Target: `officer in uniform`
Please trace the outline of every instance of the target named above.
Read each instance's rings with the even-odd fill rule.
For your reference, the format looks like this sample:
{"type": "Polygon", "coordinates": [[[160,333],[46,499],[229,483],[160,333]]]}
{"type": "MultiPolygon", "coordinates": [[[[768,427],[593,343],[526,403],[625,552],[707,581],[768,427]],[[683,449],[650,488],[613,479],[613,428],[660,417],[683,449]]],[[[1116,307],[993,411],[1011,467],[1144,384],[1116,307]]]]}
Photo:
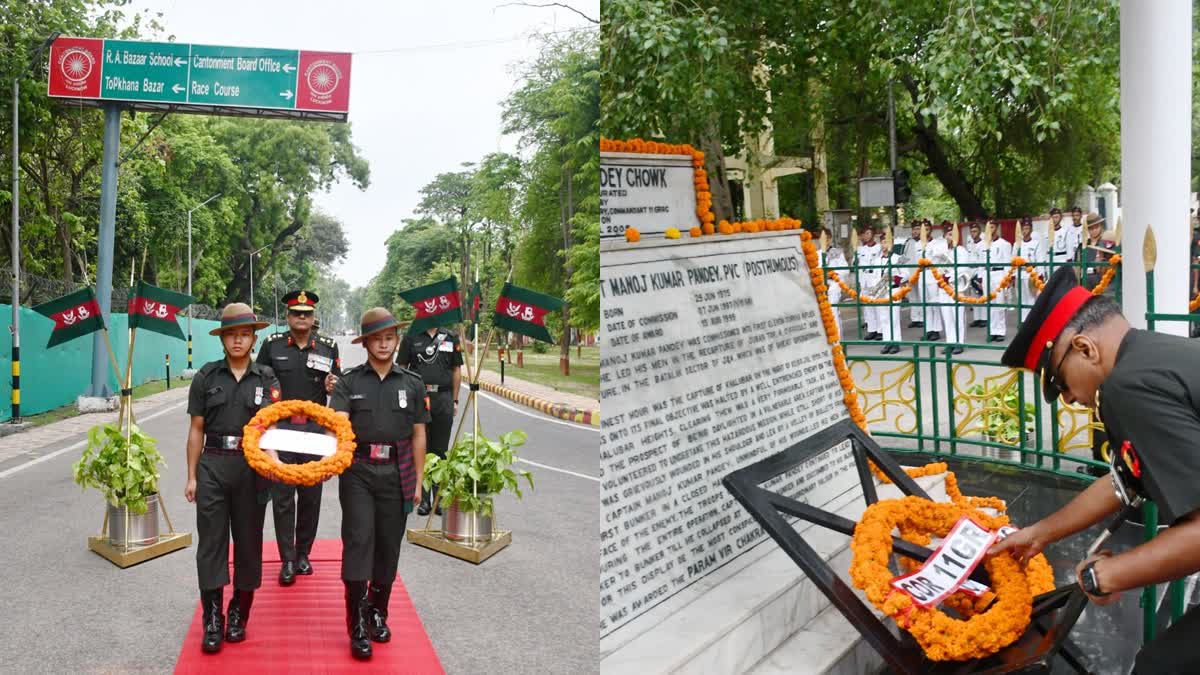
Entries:
{"type": "MultiPolygon", "coordinates": [[[[298,289],[281,298],[287,307],[288,333],[277,333],[267,338],[257,357],[257,363],[272,367],[280,382],[284,400],[305,400],[324,405],[336,379],[341,373],[338,346],[332,339],[317,335],[313,328],[315,306],[319,299],[316,293],[298,289]]],[[[276,483],[272,490],[275,530],[281,562],[279,584],[286,586],[294,583],[296,574],[311,575],[313,570],[308,557],[315,539],[318,523],[323,485],[319,483],[310,487],[276,483]]],[[[326,430],[303,416],[277,422],[277,428],[322,434],[326,430]]],[[[297,464],[313,461],[313,457],[300,453],[278,452],[279,460],[284,463],[297,464]]]]}
{"type": "MultiPolygon", "coordinates": [[[[1098,479],[1057,512],[1013,534],[991,549],[992,554],[1007,550],[1024,561],[1052,543],[1105,520],[1139,496],[1155,501],[1162,522],[1170,526],[1152,539],[1116,556],[1104,550],[1077,565],[1078,583],[1091,600],[1100,605],[1113,603],[1122,591],[1168,582],[1200,571],[1200,474],[1200,454],[1194,450],[1200,434],[1200,344],[1184,338],[1132,328],[1112,298],[1094,295],[1077,283],[1073,269],[1061,268],[1052,275],[1001,361],[1006,365],[1032,370],[1042,380],[1044,397],[1048,402],[1061,395],[1064,401],[1093,408],[1105,426],[1112,450],[1111,477],[1098,479]]],[[[1136,657],[1135,674],[1200,673],[1200,610],[1192,609],[1155,640],[1145,645],[1136,657]]]]}
{"type": "Polygon", "coordinates": [[[205,364],[195,375],[190,386],[187,412],[191,419],[187,445],[188,477],[184,497],[196,505],[198,538],[196,559],[203,614],[202,651],[213,653],[220,651],[223,641],[242,642],[255,591],[262,583],[262,535],[268,486],[246,462],[241,444],[243,428],[259,410],[281,399],[279,384],[271,368],[251,361],[250,354],[256,338],[255,331],[270,324],[259,320],[248,305],[233,302],[222,310],[220,325],[209,333],[220,336],[227,357],[205,364]],[[223,589],[229,583],[228,554],[230,532],[234,543],[234,592],[227,609],[227,632],[221,633],[226,620],[222,613],[223,589]]]}
{"type": "Polygon", "coordinates": [[[332,408],[350,419],[358,445],[352,465],[339,477],[339,496],[342,509],[342,569],[351,653],[355,658],[368,659],[372,653],[371,641],[388,642],[391,634],[386,622],[389,598],[398,567],[398,557],[408,514],[420,498],[426,448],[426,426],[430,421],[425,385],[419,374],[393,363],[399,340],[398,323],[388,310],[378,306],[362,314],[360,333],[352,342],[366,346],[368,362],[345,372],[335,383],[330,403],[332,408]]]}
{"type": "MultiPolygon", "coordinates": [[[[434,327],[422,332],[405,335],[397,355],[397,363],[418,373],[424,381],[430,402],[431,421],[428,428],[428,452],[444,458],[447,451],[457,409],[460,390],[463,361],[459,336],[449,329],[434,327]]],[[[424,493],[417,512],[420,516],[428,515],[433,497],[431,493],[424,493]]],[[[441,515],[440,503],[436,514],[441,515]]]]}

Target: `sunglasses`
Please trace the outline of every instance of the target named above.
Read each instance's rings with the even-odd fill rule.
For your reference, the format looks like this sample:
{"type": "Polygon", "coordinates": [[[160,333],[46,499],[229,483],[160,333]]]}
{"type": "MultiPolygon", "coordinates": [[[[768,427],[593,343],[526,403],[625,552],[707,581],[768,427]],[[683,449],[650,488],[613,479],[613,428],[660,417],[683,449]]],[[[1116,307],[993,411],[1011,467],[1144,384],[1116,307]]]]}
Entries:
{"type": "MultiPolygon", "coordinates": [[[[1046,381],[1049,387],[1051,387],[1057,392],[1057,396],[1061,396],[1067,392],[1069,387],[1062,373],[1062,367],[1068,357],[1075,349],[1074,344],[1068,340],[1068,347],[1066,351],[1059,361],[1056,367],[1046,373],[1046,381]]],[[[1052,346],[1047,352],[1047,358],[1053,350],[1052,346]]]]}
{"type": "Polygon", "coordinates": [[[288,310],[288,316],[293,317],[313,317],[313,312],[304,311],[288,310]]]}

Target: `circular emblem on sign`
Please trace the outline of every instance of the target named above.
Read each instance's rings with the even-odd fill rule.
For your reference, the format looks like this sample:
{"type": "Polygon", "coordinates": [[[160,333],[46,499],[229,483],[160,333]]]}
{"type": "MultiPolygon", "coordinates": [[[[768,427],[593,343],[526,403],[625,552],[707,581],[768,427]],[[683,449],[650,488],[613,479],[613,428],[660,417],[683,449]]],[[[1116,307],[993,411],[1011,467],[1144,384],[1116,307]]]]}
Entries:
{"type": "Polygon", "coordinates": [[[324,104],[331,102],[333,93],[339,85],[342,75],[339,68],[332,61],[322,59],[313,62],[305,69],[305,79],[314,101],[324,104]]]}
{"type": "Polygon", "coordinates": [[[87,85],[87,80],[93,70],[95,59],[89,50],[81,47],[71,47],[63,52],[59,59],[59,70],[65,81],[67,88],[78,91],[85,89],[87,85]]]}

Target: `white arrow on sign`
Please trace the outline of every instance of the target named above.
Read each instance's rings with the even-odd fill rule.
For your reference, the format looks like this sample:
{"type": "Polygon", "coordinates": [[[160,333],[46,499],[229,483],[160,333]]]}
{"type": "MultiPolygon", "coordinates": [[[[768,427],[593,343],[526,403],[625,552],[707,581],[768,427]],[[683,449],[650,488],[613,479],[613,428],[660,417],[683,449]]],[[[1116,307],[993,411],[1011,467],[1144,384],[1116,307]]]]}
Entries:
{"type": "Polygon", "coordinates": [[[178,67],[183,66],[188,64],[187,60],[177,57],[174,60],[174,64],[178,67]]]}
{"type": "Polygon", "coordinates": [[[177,83],[177,84],[173,85],[172,90],[176,94],[180,93],[186,89],[183,85],[177,83]]]}
{"type": "Polygon", "coordinates": [[[285,64],[282,68],[285,72],[291,72],[297,69],[293,66],[289,64],[285,64]]]}
{"type": "Polygon", "coordinates": [[[290,100],[293,96],[293,92],[290,90],[286,90],[288,91],[282,92],[279,95],[284,98],[290,100]]]}

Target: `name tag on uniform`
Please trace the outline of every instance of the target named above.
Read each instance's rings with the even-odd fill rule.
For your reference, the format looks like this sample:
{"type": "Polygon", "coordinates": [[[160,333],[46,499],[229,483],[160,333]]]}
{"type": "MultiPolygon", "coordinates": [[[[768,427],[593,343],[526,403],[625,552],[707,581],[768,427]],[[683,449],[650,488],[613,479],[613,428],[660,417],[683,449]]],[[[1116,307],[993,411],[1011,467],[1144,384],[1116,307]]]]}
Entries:
{"type": "Polygon", "coordinates": [[[332,367],[332,359],[328,357],[324,357],[316,354],[309,354],[307,362],[307,367],[326,373],[330,372],[332,367]]]}
{"type": "Polygon", "coordinates": [[[287,361],[289,357],[287,356],[275,356],[274,355],[273,360],[278,361],[287,361]]]}
{"type": "Polygon", "coordinates": [[[259,405],[262,403],[263,395],[263,387],[255,387],[254,405],[259,405]]]}
{"type": "Polygon", "coordinates": [[[407,400],[407,392],[401,389],[398,393],[398,404],[401,409],[405,409],[408,405],[407,400]]]}
{"type": "Polygon", "coordinates": [[[443,341],[438,347],[438,351],[445,352],[454,352],[454,346],[452,342],[447,341],[443,341]]]}
{"type": "Polygon", "coordinates": [[[351,394],[349,397],[350,400],[361,400],[365,398],[365,394],[351,394]]]}

